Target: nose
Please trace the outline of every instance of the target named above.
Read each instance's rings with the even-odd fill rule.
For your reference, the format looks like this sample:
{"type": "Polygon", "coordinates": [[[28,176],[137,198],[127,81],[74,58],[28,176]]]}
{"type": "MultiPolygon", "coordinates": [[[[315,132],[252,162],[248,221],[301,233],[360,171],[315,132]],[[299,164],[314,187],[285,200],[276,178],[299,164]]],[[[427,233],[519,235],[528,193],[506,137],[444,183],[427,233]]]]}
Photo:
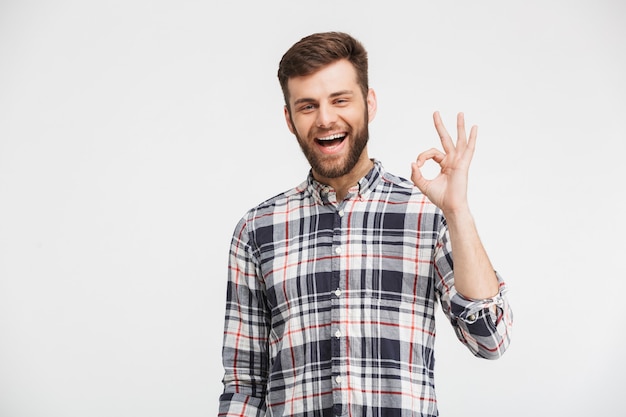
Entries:
{"type": "Polygon", "coordinates": [[[318,128],[328,128],[332,126],[336,121],[336,113],[332,107],[332,106],[325,104],[320,104],[318,110],[316,124],[318,128]]]}

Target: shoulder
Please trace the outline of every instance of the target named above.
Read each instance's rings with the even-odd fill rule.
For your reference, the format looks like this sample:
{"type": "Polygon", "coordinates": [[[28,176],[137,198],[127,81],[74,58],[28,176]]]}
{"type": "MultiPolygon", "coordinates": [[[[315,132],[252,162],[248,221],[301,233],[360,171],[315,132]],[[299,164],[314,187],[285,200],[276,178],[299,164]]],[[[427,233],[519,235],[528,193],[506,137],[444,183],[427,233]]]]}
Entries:
{"type": "Polygon", "coordinates": [[[247,229],[261,227],[265,224],[272,224],[275,222],[274,218],[282,213],[284,214],[293,209],[301,206],[311,199],[310,194],[307,188],[307,180],[298,185],[288,190],[284,191],[269,198],[248,209],[241,218],[239,222],[239,226],[245,226],[247,229]]]}
{"type": "Polygon", "coordinates": [[[410,180],[404,178],[396,175],[388,171],[383,171],[381,174],[381,182],[385,185],[389,187],[394,187],[399,190],[406,190],[412,193],[416,192],[420,194],[421,193],[410,180]]]}
{"type": "Polygon", "coordinates": [[[437,207],[409,180],[386,171],[381,174],[381,180],[377,188],[377,192],[388,194],[391,201],[398,200],[413,203],[418,203],[424,207],[427,207],[437,211],[437,207]]]}

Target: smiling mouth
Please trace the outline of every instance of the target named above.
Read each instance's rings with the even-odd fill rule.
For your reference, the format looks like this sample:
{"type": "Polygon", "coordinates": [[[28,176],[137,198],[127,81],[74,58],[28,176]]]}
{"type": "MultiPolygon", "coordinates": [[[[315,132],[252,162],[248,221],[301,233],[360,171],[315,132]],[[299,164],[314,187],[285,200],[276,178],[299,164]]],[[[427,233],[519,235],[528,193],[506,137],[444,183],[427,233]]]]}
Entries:
{"type": "Polygon", "coordinates": [[[320,137],[315,139],[316,143],[324,147],[331,147],[336,146],[343,142],[347,135],[346,133],[337,133],[339,134],[335,134],[324,137],[320,137]]]}

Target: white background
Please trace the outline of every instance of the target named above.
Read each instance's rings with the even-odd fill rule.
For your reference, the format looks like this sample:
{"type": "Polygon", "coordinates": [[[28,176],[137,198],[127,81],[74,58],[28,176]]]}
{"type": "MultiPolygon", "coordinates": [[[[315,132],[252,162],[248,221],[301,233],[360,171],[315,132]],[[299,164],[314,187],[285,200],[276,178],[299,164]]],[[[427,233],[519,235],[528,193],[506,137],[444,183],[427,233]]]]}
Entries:
{"type": "Polygon", "coordinates": [[[450,325],[439,321],[436,359],[437,385],[442,416],[622,416],[626,368],[623,311],[625,284],[624,120],[626,113],[626,3],[617,0],[561,1],[315,1],[68,1],[0,0],[0,417],[216,416],[222,373],[220,358],[228,245],[235,223],[249,207],[304,180],[308,167],[283,120],[281,92],[275,75],[279,59],[291,44],[313,31],[347,30],[363,42],[370,53],[370,83],[380,99],[377,118],[371,123],[370,155],[381,160],[387,169],[401,176],[410,176],[410,163],[420,151],[438,145],[431,113],[439,109],[452,132],[457,111],[465,111],[468,124],[479,124],[479,140],[470,178],[470,203],[492,261],[508,283],[516,320],[511,349],[498,362],[476,359],[454,339],[450,325]]]}

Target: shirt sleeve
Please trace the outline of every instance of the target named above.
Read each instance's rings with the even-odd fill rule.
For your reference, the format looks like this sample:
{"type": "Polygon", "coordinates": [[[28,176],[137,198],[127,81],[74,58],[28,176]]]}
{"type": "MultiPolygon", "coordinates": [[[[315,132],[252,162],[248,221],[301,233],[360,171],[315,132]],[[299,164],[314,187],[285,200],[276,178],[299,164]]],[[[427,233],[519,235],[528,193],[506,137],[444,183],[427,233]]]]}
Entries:
{"type": "Polygon", "coordinates": [[[510,344],[510,338],[513,320],[513,314],[506,295],[507,287],[500,274],[494,271],[499,283],[499,293],[492,298],[479,300],[468,299],[457,292],[454,283],[453,260],[448,232],[444,221],[437,247],[435,259],[436,271],[436,286],[444,314],[449,318],[457,337],[475,356],[487,359],[496,359],[502,356],[510,344]]]}
{"type": "Polygon", "coordinates": [[[233,235],[229,255],[227,290],[222,356],[224,371],[223,384],[224,388],[219,400],[219,416],[265,416],[265,399],[268,375],[268,350],[269,312],[265,298],[264,284],[258,273],[257,263],[250,245],[245,222],[243,219],[237,226],[233,235]]]}

